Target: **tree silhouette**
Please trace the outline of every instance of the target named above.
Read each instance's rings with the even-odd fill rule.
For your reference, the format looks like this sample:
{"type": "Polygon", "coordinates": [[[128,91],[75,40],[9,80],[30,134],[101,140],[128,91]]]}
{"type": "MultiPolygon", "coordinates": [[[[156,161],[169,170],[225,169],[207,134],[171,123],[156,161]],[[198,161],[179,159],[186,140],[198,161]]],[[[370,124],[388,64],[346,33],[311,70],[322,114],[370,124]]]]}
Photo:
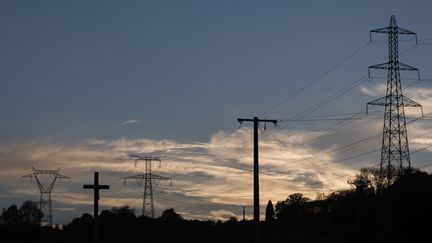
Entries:
{"type": "Polygon", "coordinates": [[[275,216],[275,213],[273,205],[271,200],[269,200],[267,205],[266,207],[265,216],[265,220],[268,221],[273,221],[275,216]]]}
{"type": "Polygon", "coordinates": [[[118,207],[114,207],[111,209],[111,213],[116,216],[116,217],[125,219],[130,218],[136,218],[134,209],[130,208],[129,206],[125,205],[126,206],[118,207]]]}
{"type": "Polygon", "coordinates": [[[43,219],[43,214],[41,210],[38,208],[38,204],[36,202],[30,201],[25,201],[19,210],[21,214],[22,218],[22,222],[26,224],[40,224],[42,217],[43,219]]]}
{"type": "Polygon", "coordinates": [[[3,209],[3,211],[1,215],[1,218],[4,224],[9,224],[13,225],[14,224],[18,224],[22,223],[22,216],[16,205],[12,205],[6,209],[3,209]]]}
{"type": "Polygon", "coordinates": [[[12,205],[7,209],[3,209],[2,213],[0,217],[0,221],[4,224],[8,224],[12,225],[19,224],[40,224],[43,215],[42,211],[38,208],[37,203],[32,201],[25,201],[19,209],[16,205],[12,205]]]}
{"type": "Polygon", "coordinates": [[[275,207],[276,215],[277,219],[281,221],[286,221],[290,219],[296,219],[300,216],[305,214],[307,209],[306,204],[310,199],[306,197],[301,193],[296,193],[289,195],[287,199],[283,201],[279,201],[276,205],[275,207]]]}
{"type": "Polygon", "coordinates": [[[379,192],[377,191],[383,187],[382,182],[382,181],[379,176],[380,175],[379,170],[379,168],[361,168],[360,173],[356,175],[354,179],[348,181],[348,185],[349,183],[354,189],[357,193],[362,194],[374,194],[379,192]]]}
{"type": "Polygon", "coordinates": [[[179,221],[183,220],[183,219],[180,214],[176,213],[173,208],[169,208],[171,209],[165,209],[167,210],[163,211],[161,216],[160,219],[167,221],[179,221]]]}

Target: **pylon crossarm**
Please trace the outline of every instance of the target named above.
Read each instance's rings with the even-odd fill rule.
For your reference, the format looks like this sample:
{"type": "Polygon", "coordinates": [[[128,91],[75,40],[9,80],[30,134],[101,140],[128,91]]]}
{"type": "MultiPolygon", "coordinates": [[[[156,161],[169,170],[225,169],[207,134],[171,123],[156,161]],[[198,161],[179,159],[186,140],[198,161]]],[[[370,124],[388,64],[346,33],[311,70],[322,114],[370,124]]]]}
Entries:
{"type": "Polygon", "coordinates": [[[152,179],[165,180],[169,180],[170,178],[158,175],[152,174],[142,174],[138,175],[130,176],[124,178],[125,182],[127,180],[146,179],[152,179]]]}
{"type": "Polygon", "coordinates": [[[389,66],[389,62],[385,62],[387,63],[383,63],[374,65],[368,67],[368,78],[372,77],[371,76],[371,71],[369,70],[374,69],[380,69],[384,70],[387,69],[388,71],[390,64],[389,66]]]}
{"type": "Polygon", "coordinates": [[[128,180],[135,180],[138,186],[141,186],[142,182],[145,178],[145,176],[143,173],[142,175],[138,175],[130,176],[124,178],[124,181],[123,185],[126,186],[128,180]]]}
{"type": "MultiPolygon", "coordinates": [[[[423,110],[421,105],[418,103],[406,97],[407,96],[400,95],[400,102],[401,100],[399,107],[419,107],[422,109],[422,113],[423,115],[423,110]]],[[[388,95],[384,97],[380,98],[367,103],[366,109],[368,114],[368,107],[369,105],[380,106],[384,106],[389,105],[386,103],[388,99],[388,95]]]]}
{"type": "Polygon", "coordinates": [[[418,103],[402,95],[400,96],[402,103],[402,105],[400,106],[407,107],[419,107],[423,108],[421,107],[423,106],[418,103]]]}
{"type": "Polygon", "coordinates": [[[391,33],[396,33],[400,35],[413,35],[417,36],[417,34],[416,33],[406,29],[396,26],[390,26],[392,27],[387,27],[375,29],[370,31],[370,35],[372,33],[382,33],[386,34],[391,33]]]}
{"type": "Polygon", "coordinates": [[[388,97],[389,96],[384,96],[386,97],[379,98],[375,100],[371,101],[367,103],[367,106],[371,105],[380,106],[384,106],[386,105],[386,101],[388,97]]]}
{"type": "Polygon", "coordinates": [[[399,70],[414,71],[418,71],[418,69],[409,65],[405,64],[401,62],[399,62],[399,70]]]}
{"type": "Polygon", "coordinates": [[[397,32],[398,34],[407,35],[415,35],[415,36],[417,40],[417,35],[416,33],[409,30],[405,29],[401,27],[397,27],[397,32]]]}
{"type": "Polygon", "coordinates": [[[22,176],[22,181],[27,178],[31,178],[30,179],[31,182],[34,177],[35,179],[35,175],[33,174],[30,174],[22,176]]]}
{"type": "Polygon", "coordinates": [[[421,77],[420,79],[420,71],[416,68],[412,66],[399,62],[399,70],[408,71],[416,71],[417,73],[418,79],[420,82],[421,77]]]}
{"type": "MultiPolygon", "coordinates": [[[[384,63],[373,65],[368,67],[368,75],[369,79],[371,76],[370,73],[371,75],[370,69],[374,69],[387,70],[393,69],[396,67],[392,67],[390,62],[386,62],[384,63]]],[[[399,62],[398,62],[396,68],[403,71],[417,71],[418,76],[418,80],[420,80],[420,74],[418,69],[412,66],[399,62]]]]}
{"type": "Polygon", "coordinates": [[[63,180],[67,180],[70,181],[70,177],[60,174],[57,174],[56,177],[57,178],[61,181],[63,180]]]}
{"type": "Polygon", "coordinates": [[[160,180],[171,180],[171,178],[166,177],[158,175],[153,175],[155,174],[151,175],[151,179],[160,180]]]}
{"type": "Polygon", "coordinates": [[[376,29],[370,31],[370,36],[371,34],[372,33],[388,33],[390,32],[389,27],[385,27],[376,29]]]}
{"type": "Polygon", "coordinates": [[[370,69],[383,69],[387,70],[390,69],[390,63],[388,62],[384,62],[386,63],[382,63],[374,65],[367,67],[370,69]]]}
{"type": "Polygon", "coordinates": [[[372,41],[372,33],[394,34],[401,35],[414,35],[415,37],[416,45],[418,42],[417,35],[416,33],[411,31],[404,28],[398,27],[396,21],[395,16],[391,16],[390,23],[389,21],[389,26],[372,30],[369,33],[371,43],[372,41]]]}
{"type": "Polygon", "coordinates": [[[57,170],[42,170],[34,169],[36,174],[42,174],[55,175],[57,172],[57,170]]]}
{"type": "Polygon", "coordinates": [[[141,175],[137,175],[129,176],[124,178],[125,180],[140,179],[144,179],[149,178],[148,175],[144,174],[139,174],[141,175]]]}
{"type": "Polygon", "coordinates": [[[136,154],[128,154],[128,158],[129,157],[136,160],[147,160],[160,161],[160,157],[154,157],[146,155],[136,154]]]}

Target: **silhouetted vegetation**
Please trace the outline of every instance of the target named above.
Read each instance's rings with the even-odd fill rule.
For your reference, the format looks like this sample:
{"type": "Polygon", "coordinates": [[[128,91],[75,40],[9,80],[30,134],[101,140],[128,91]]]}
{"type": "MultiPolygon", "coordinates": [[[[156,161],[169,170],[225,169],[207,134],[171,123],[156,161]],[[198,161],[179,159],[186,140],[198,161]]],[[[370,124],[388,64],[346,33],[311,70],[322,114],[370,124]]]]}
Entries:
{"type": "Polygon", "coordinates": [[[266,208],[265,215],[265,219],[267,222],[271,222],[275,220],[275,213],[273,205],[271,200],[269,200],[267,205],[266,208]]]}
{"type": "MultiPolygon", "coordinates": [[[[352,188],[320,196],[313,200],[299,193],[290,194],[285,200],[277,202],[275,206],[269,201],[266,211],[266,221],[261,222],[259,228],[259,242],[415,242],[423,236],[427,240],[432,217],[432,175],[419,171],[407,171],[400,176],[389,181],[380,181],[377,169],[362,169],[358,175],[348,182],[352,188]]],[[[126,206],[102,211],[100,215],[100,242],[253,242],[255,226],[252,221],[239,221],[235,218],[225,221],[202,221],[185,219],[172,208],[165,210],[159,218],[153,219],[136,215],[133,209],[126,206]]],[[[93,224],[93,216],[85,214],[60,228],[42,227],[38,226],[41,216],[40,212],[35,211],[36,203],[26,202],[19,209],[14,205],[2,210],[0,232],[6,242],[92,242],[93,224]]]]}
{"type": "Polygon", "coordinates": [[[30,201],[25,201],[19,209],[16,205],[11,205],[8,209],[3,209],[0,218],[0,223],[3,225],[20,225],[25,224],[36,225],[40,224],[43,214],[39,209],[37,203],[30,201]]]}

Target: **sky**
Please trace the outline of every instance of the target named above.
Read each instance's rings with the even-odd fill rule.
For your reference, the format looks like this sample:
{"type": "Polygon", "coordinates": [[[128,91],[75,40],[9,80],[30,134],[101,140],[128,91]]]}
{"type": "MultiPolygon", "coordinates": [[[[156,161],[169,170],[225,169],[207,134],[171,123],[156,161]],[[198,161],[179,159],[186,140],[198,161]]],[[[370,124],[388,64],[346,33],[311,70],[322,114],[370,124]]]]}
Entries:
{"type": "MultiPolygon", "coordinates": [[[[421,81],[416,80],[417,73],[402,73],[402,82],[405,95],[423,105],[424,114],[432,113],[432,41],[430,1],[119,1],[6,1],[0,3],[0,208],[40,198],[34,181],[21,180],[21,176],[32,172],[31,168],[44,169],[61,169],[60,173],[71,177],[70,181],[58,181],[52,191],[54,223],[63,223],[92,210],[92,192],[81,189],[83,184],[92,182],[93,171],[100,171],[101,183],[110,184],[111,190],[101,192],[101,209],[128,204],[141,213],[143,188],[131,180],[124,184],[124,177],[144,173],[144,163],[135,163],[126,155],[133,153],[162,157],[162,163],[153,163],[153,173],[172,178],[172,183],[160,181],[155,189],[155,208],[157,217],[165,208],[173,208],[187,218],[216,219],[240,218],[245,205],[248,218],[252,216],[252,124],[238,125],[237,118],[251,118],[255,116],[280,121],[276,128],[269,124],[260,128],[261,205],[285,199],[291,193],[300,192],[311,198],[343,188],[350,188],[347,182],[360,168],[379,164],[383,113],[382,107],[370,107],[366,115],[366,103],[385,95],[386,72],[373,72],[368,79],[368,66],[387,61],[386,35],[372,35],[374,42],[369,42],[369,30],[387,26],[391,15],[395,15],[398,25],[417,33],[419,41],[416,46],[411,36],[400,36],[400,61],[420,69],[421,81]]],[[[414,121],[422,112],[418,109],[406,108],[412,165],[416,167],[427,165],[432,141],[431,125],[428,117],[414,121]]]]}

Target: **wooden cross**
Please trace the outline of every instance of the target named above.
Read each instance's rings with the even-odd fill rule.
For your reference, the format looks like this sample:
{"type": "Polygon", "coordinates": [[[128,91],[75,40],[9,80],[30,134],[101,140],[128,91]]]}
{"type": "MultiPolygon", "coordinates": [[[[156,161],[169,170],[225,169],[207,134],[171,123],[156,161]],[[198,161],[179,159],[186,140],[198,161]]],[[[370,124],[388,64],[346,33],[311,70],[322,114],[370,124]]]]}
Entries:
{"type": "Polygon", "coordinates": [[[94,242],[97,243],[98,241],[98,203],[100,198],[99,195],[99,190],[104,189],[109,189],[109,185],[99,185],[99,174],[98,172],[94,172],[94,185],[88,184],[83,185],[83,188],[86,189],[93,189],[94,191],[94,242]]]}

